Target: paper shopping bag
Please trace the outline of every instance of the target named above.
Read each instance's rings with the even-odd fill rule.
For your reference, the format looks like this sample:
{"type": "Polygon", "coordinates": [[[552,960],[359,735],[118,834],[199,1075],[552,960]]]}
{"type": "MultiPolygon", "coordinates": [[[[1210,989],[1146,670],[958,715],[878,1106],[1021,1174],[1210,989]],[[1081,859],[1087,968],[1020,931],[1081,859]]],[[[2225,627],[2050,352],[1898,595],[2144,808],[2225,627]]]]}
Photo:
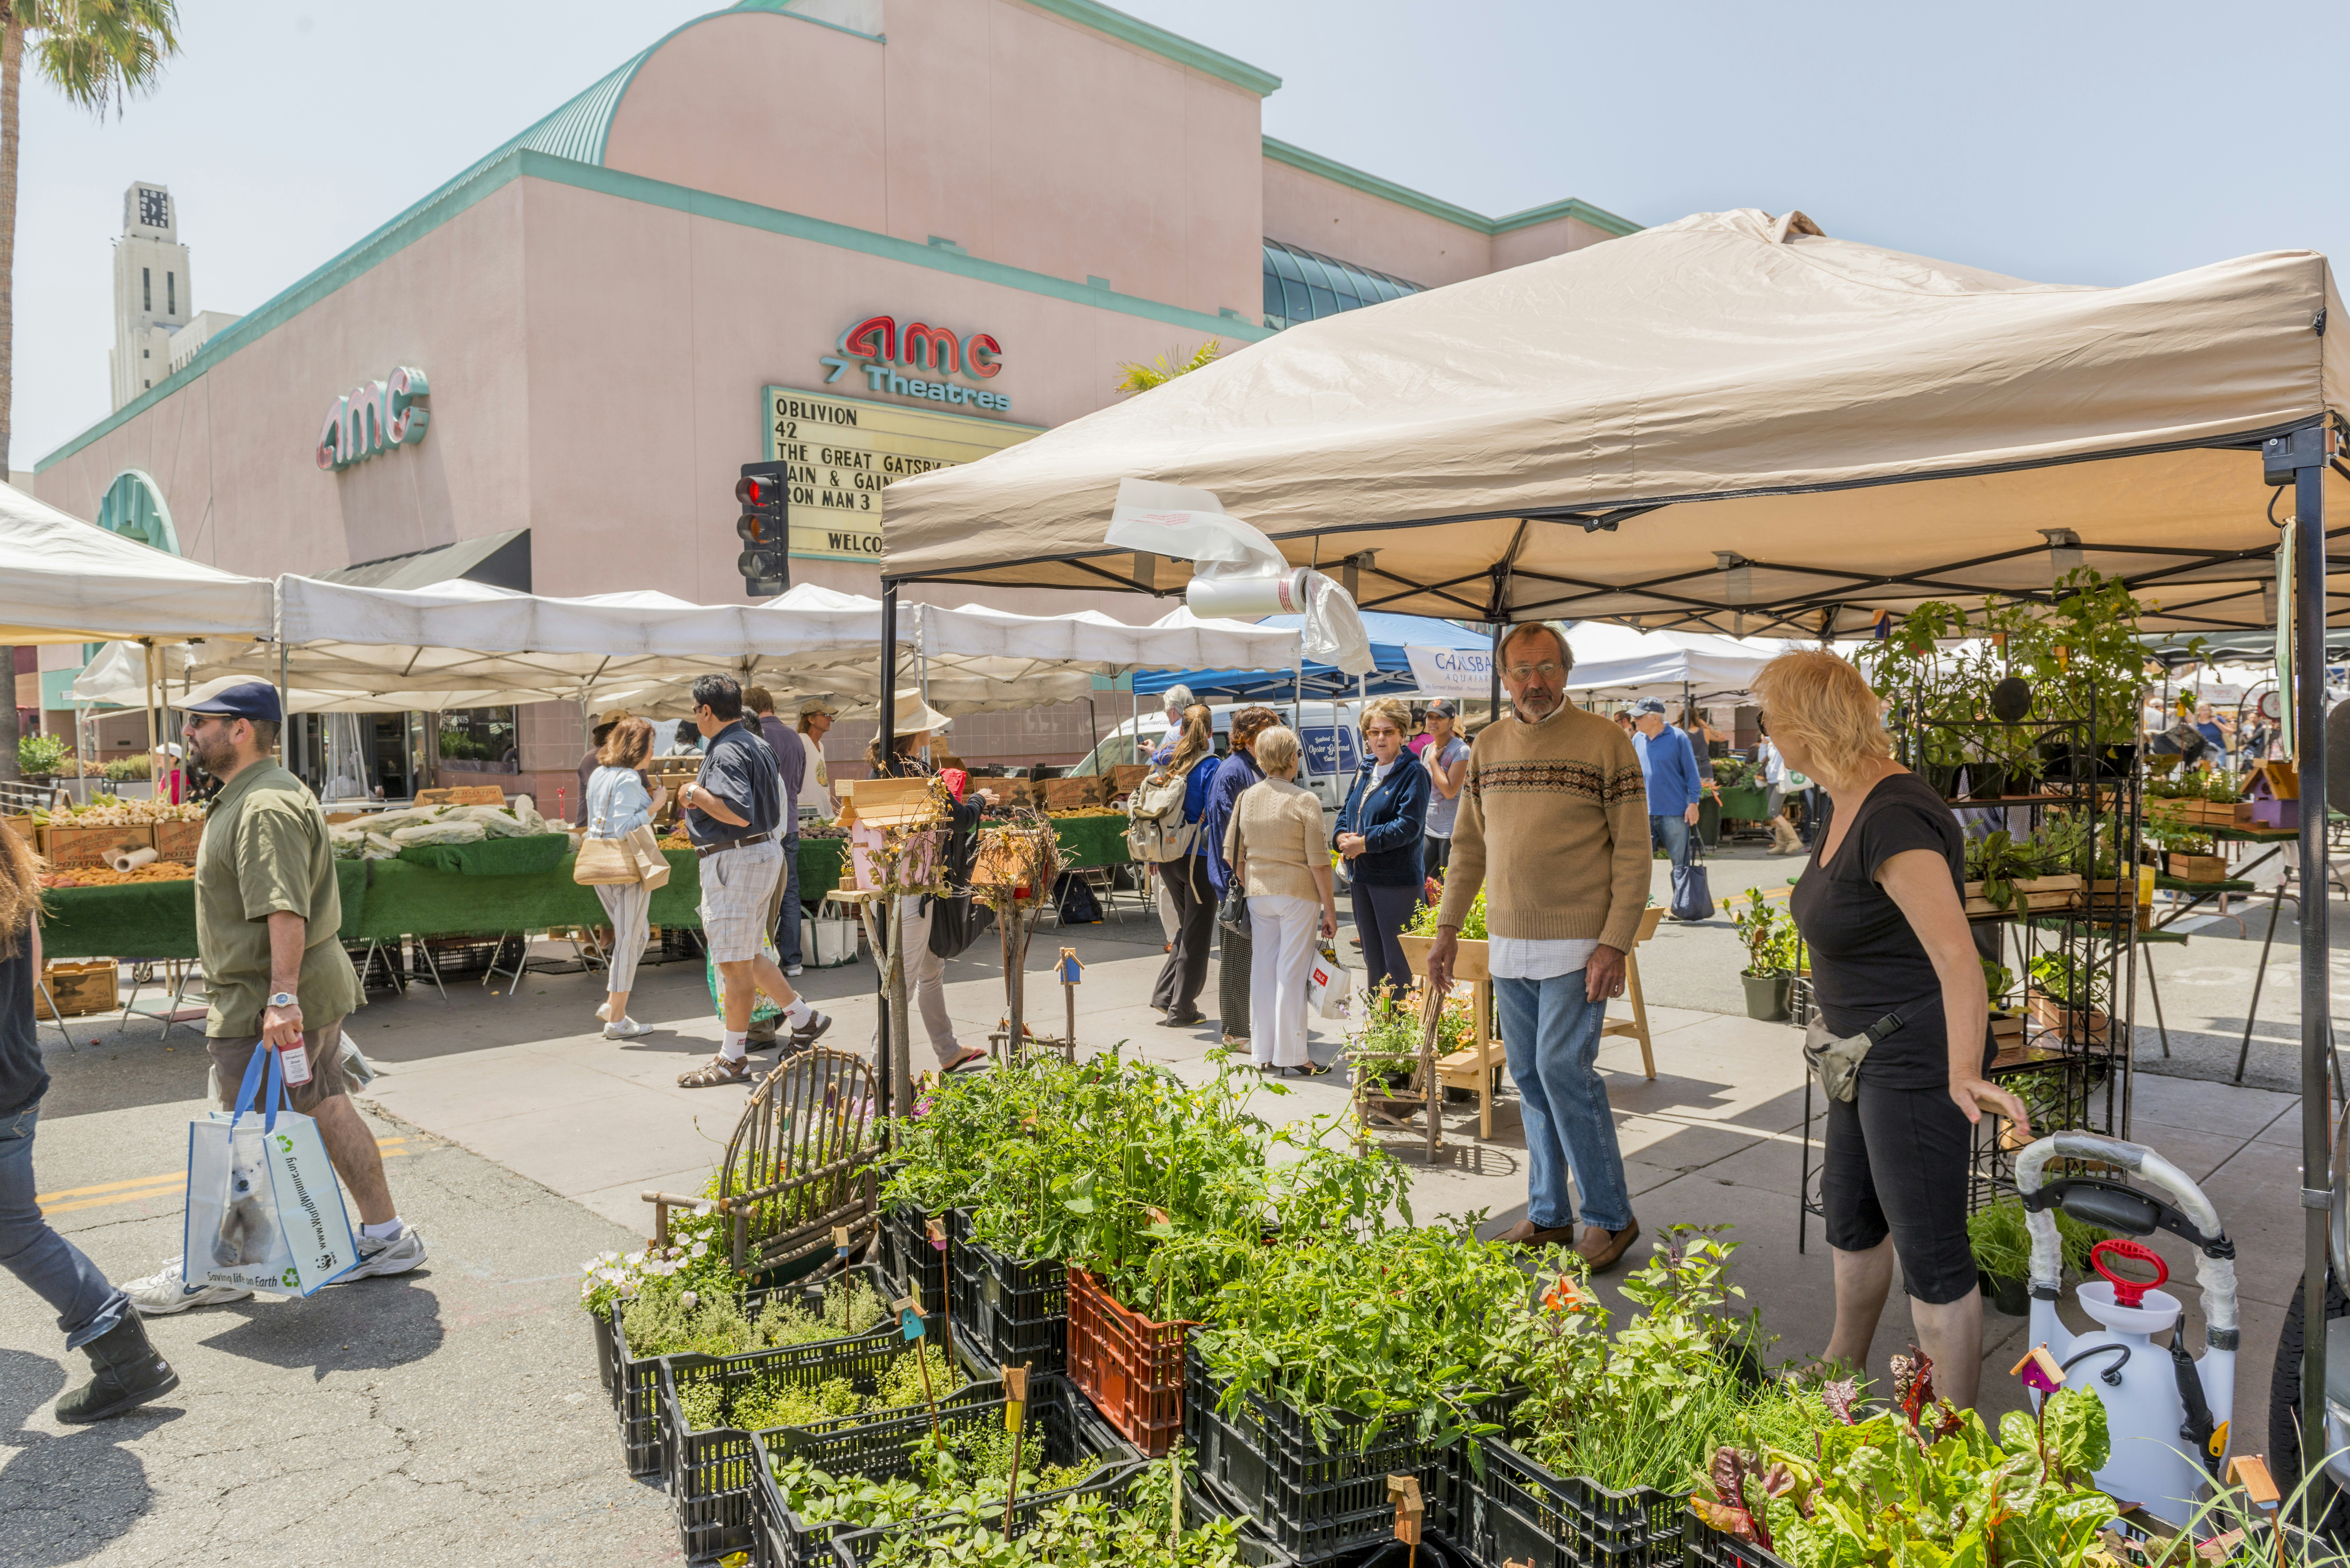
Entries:
{"type": "Polygon", "coordinates": [[[1309,1005],[1316,1016],[1326,1019],[1341,1019],[1347,1017],[1353,983],[1353,975],[1328,952],[1316,950],[1311,954],[1307,990],[1309,1005]]]}
{"type": "Polygon", "coordinates": [[[356,1242],[335,1174],[312,1119],[280,1107],[283,1092],[277,1052],[265,1043],[256,1046],[233,1113],[213,1112],[192,1124],[183,1226],[184,1277],[188,1286],[230,1285],[275,1293],[308,1296],[357,1262],[356,1242]]]}

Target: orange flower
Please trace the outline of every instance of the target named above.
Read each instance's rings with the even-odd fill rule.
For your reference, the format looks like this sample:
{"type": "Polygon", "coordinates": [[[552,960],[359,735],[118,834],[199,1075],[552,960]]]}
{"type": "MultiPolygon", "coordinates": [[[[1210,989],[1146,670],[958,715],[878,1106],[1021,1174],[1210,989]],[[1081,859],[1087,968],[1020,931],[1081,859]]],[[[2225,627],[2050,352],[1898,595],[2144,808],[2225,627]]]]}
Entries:
{"type": "Polygon", "coordinates": [[[1580,1311],[1586,1303],[1586,1297],[1577,1289],[1569,1277],[1561,1273],[1554,1283],[1544,1288],[1540,1298],[1542,1306],[1548,1311],[1571,1313],[1580,1311]]]}

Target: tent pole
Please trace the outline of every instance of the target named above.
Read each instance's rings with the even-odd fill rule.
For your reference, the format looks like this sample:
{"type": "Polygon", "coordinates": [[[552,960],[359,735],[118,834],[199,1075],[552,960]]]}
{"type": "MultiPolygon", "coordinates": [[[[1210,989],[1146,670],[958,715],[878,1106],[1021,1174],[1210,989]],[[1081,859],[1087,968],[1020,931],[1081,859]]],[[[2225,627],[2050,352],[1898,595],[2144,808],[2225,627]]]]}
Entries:
{"type": "MultiPolygon", "coordinates": [[[[881,588],[878,754],[886,762],[891,756],[897,694],[896,649],[899,588],[894,579],[884,577],[881,588]]],[[[893,1021],[890,1016],[888,959],[876,951],[878,1019],[876,1059],[879,1105],[893,1116],[911,1108],[910,1096],[901,1108],[893,1078],[893,1021]]],[[[900,942],[901,923],[896,919],[895,898],[885,898],[877,928],[887,931],[892,957],[900,942]]]]}
{"type": "MultiPolygon", "coordinates": [[[[2302,803],[2299,827],[2303,1154],[2303,1199],[2305,1231],[2303,1356],[2302,1369],[2302,1431],[2313,1435],[2325,1431],[2325,1355],[2330,1116],[2328,1075],[2331,1038],[2328,867],[2325,831],[2329,798],[2325,775],[2326,553],[2324,484],[2334,432],[2322,421],[2266,443],[2269,454],[2282,447],[2293,453],[2294,519],[2295,710],[2302,803]]],[[[2314,1469],[2313,1449],[2304,1441],[2305,1468],[2314,1469]]]]}
{"type": "Polygon", "coordinates": [[[1492,649],[1489,659],[1490,691],[1489,697],[1489,721],[1497,720],[1500,714],[1502,682],[1501,670],[1503,644],[1505,628],[1504,623],[1498,620],[1492,624],[1492,649]]]}

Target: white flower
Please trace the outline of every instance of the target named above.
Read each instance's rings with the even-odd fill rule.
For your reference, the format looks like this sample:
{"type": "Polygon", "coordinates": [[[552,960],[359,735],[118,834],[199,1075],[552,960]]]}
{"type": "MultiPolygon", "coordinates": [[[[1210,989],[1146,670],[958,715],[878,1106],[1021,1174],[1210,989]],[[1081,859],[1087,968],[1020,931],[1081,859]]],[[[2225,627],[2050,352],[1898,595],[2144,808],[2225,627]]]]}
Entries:
{"type": "Polygon", "coordinates": [[[708,1201],[704,1201],[696,1205],[694,1211],[698,1216],[709,1216],[713,1210],[713,1205],[708,1201]]]}
{"type": "Polygon", "coordinates": [[[682,1304],[690,1309],[698,1303],[698,1296],[696,1293],[689,1290],[681,1293],[681,1299],[682,1304]]]}
{"type": "Polygon", "coordinates": [[[698,1240],[692,1243],[690,1254],[697,1259],[706,1254],[707,1249],[707,1243],[698,1240]]]}
{"type": "Polygon", "coordinates": [[[582,1273],[594,1273],[598,1268],[598,1261],[592,1259],[584,1262],[580,1265],[582,1273]]]}

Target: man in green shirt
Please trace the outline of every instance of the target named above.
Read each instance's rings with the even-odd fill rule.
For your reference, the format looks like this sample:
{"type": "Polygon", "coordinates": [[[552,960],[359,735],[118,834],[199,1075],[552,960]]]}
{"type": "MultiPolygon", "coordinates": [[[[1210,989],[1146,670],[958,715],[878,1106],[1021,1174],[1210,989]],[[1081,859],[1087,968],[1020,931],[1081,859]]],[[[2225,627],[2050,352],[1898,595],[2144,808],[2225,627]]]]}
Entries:
{"type": "MultiPolygon", "coordinates": [[[[358,1206],[358,1262],[341,1279],[404,1272],[426,1260],[423,1240],[398,1217],[372,1134],[348,1098],[340,1058],[342,1021],[363,1002],[357,974],[339,941],[340,899],[324,816],[311,791],[273,758],[283,716],[275,687],[248,681],[188,707],[187,751],[222,785],[208,812],[194,876],[198,944],[209,994],[207,1045],[221,1097],[233,1100],[257,1048],[277,1048],[289,1078],[308,1073],[307,1082],[286,1087],[290,1108],[313,1118],[332,1164],[358,1206]]],[[[187,1287],[182,1259],[174,1258],[156,1274],[122,1287],[142,1314],[158,1315],[248,1297],[251,1290],[226,1286],[187,1287]]]]}

